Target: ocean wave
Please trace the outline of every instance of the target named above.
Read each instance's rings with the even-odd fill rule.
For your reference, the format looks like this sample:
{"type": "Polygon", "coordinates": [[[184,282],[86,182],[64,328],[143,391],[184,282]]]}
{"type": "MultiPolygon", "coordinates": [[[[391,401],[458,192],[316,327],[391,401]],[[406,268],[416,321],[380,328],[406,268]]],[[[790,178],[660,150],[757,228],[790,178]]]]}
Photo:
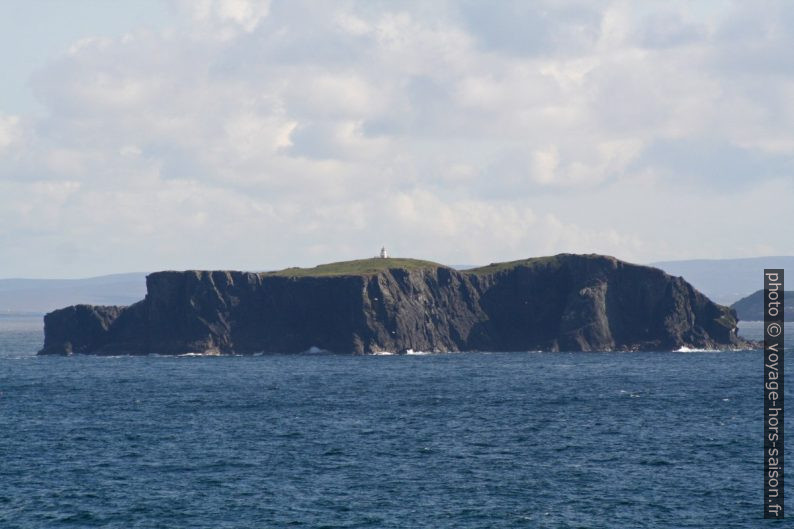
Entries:
{"type": "Polygon", "coordinates": [[[312,355],[321,354],[328,354],[332,353],[328,350],[316,346],[312,346],[307,349],[308,350],[302,351],[301,355],[302,354],[308,354],[312,355]]]}
{"type": "Polygon", "coordinates": [[[691,348],[683,346],[678,349],[672,352],[687,353],[703,352],[716,353],[721,352],[720,350],[716,349],[695,348],[691,348]]]}

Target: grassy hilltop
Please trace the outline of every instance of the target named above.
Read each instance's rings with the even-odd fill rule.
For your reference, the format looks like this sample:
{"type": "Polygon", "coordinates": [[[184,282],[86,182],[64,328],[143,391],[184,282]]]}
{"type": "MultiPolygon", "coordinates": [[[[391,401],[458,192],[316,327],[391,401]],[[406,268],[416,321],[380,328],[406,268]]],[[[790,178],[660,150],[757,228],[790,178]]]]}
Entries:
{"type": "Polygon", "coordinates": [[[494,263],[484,266],[467,270],[463,273],[482,274],[489,274],[509,270],[521,266],[526,266],[530,267],[545,264],[551,264],[558,261],[558,256],[550,256],[546,257],[540,257],[506,262],[494,263]]]}
{"type": "Polygon", "coordinates": [[[612,257],[596,254],[570,254],[565,253],[552,256],[545,256],[505,262],[494,263],[484,266],[463,271],[463,273],[482,274],[491,274],[511,270],[518,267],[524,267],[533,268],[539,266],[547,266],[560,265],[568,259],[574,257],[580,260],[585,260],[600,261],[605,259],[616,260],[612,257]]]}
{"type": "Polygon", "coordinates": [[[371,275],[386,270],[396,268],[410,270],[433,268],[448,268],[444,265],[429,261],[406,258],[393,258],[373,258],[331,263],[319,265],[311,268],[304,268],[294,267],[266,274],[272,276],[299,277],[342,276],[349,275],[371,275]]]}
{"type": "MultiPolygon", "coordinates": [[[[278,271],[269,272],[265,275],[288,277],[311,277],[357,275],[370,275],[390,269],[398,269],[413,270],[435,268],[451,268],[445,265],[430,261],[406,258],[375,258],[346,261],[324,264],[309,268],[293,267],[278,271]]],[[[518,267],[529,267],[553,265],[564,260],[570,254],[562,254],[558,255],[532,258],[506,262],[494,263],[485,266],[459,271],[464,274],[492,274],[512,269],[518,267]]],[[[584,255],[578,257],[588,259],[600,259],[604,257],[596,255],[584,255]]]]}

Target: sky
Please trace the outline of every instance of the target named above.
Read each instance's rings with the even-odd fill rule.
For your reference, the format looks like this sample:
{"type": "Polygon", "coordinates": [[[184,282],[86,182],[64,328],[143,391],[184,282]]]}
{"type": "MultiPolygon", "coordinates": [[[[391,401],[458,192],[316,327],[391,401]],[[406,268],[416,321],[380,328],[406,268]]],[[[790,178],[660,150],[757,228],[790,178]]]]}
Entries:
{"type": "Polygon", "coordinates": [[[4,0],[0,10],[0,254],[0,277],[83,277],[120,272],[183,269],[265,270],[374,256],[384,244],[392,255],[456,264],[481,264],[564,252],[609,254],[633,262],[794,254],[794,4],[789,2],[671,1],[357,1],[141,0],[118,2],[95,0],[4,0]]]}

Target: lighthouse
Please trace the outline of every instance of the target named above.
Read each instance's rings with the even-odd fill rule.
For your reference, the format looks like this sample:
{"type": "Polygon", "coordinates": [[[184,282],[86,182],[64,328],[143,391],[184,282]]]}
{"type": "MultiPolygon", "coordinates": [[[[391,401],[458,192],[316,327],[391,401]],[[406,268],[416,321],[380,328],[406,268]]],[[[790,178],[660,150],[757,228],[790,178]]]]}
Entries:
{"type": "Polygon", "coordinates": [[[386,246],[383,246],[380,251],[380,258],[384,259],[388,258],[388,253],[385,247],[386,246]]]}

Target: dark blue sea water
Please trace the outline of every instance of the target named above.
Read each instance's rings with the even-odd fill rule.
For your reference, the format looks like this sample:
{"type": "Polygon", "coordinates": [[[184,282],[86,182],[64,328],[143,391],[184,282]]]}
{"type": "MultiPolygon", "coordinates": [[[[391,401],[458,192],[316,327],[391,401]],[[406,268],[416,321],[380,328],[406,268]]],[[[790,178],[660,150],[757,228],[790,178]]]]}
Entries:
{"type": "MultiPolygon", "coordinates": [[[[150,357],[116,358],[32,356],[41,343],[40,319],[4,317],[0,323],[0,528],[15,528],[514,528],[765,528],[762,513],[762,358],[760,352],[628,353],[472,353],[418,356],[376,356],[150,357]]],[[[758,336],[760,324],[748,324],[744,332],[758,336]]]]}

